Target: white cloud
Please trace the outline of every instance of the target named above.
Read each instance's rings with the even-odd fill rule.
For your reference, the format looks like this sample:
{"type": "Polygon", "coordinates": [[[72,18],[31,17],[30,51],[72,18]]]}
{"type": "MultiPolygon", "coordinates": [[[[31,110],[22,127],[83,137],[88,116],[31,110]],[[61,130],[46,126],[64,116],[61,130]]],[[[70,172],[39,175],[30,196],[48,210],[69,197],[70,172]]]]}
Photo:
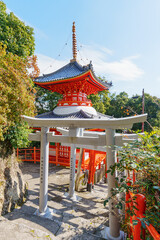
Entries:
{"type": "Polygon", "coordinates": [[[96,63],[95,62],[95,67],[99,73],[104,75],[108,73],[109,74],[111,75],[113,80],[118,81],[118,80],[125,81],[131,81],[135,80],[140,77],[143,73],[143,71],[139,68],[137,67],[135,63],[133,63],[130,59],[126,58],[125,58],[118,61],[108,62],[104,62],[100,61],[96,63]]]}
{"type": "Polygon", "coordinates": [[[111,55],[113,55],[113,51],[112,51],[101,46],[96,48],[93,48],[89,46],[84,46],[82,50],[81,51],[83,56],[91,56],[88,58],[92,59],[94,69],[95,69],[96,74],[98,74],[102,76],[110,75],[113,81],[133,81],[141,77],[144,73],[144,71],[137,66],[133,61],[134,60],[140,57],[138,55],[122,58],[119,60],[113,61],[109,61],[110,54],[111,55]]]}
{"type": "MultiPolygon", "coordinates": [[[[109,79],[106,77],[109,81],[112,80],[113,82],[118,81],[129,82],[134,81],[140,78],[144,73],[144,71],[137,66],[134,62],[139,57],[138,55],[126,57],[119,60],[109,60],[110,57],[113,56],[113,51],[102,46],[99,47],[95,45],[94,47],[83,45],[83,46],[78,54],[78,58],[80,62],[82,65],[87,64],[88,64],[90,59],[92,60],[94,69],[96,74],[96,75],[105,76],[110,76],[109,79]]],[[[63,66],[69,62],[69,58],[68,61],[56,60],[54,59],[41,54],[37,54],[38,58],[38,64],[41,71],[41,73],[49,73],[54,71],[63,66]]]]}

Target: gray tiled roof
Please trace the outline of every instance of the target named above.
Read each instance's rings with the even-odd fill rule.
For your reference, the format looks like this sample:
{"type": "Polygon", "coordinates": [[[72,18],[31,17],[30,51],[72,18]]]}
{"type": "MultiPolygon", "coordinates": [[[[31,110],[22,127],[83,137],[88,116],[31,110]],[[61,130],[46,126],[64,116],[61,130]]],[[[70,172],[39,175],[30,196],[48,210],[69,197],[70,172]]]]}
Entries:
{"type": "Polygon", "coordinates": [[[88,70],[92,70],[92,72],[96,80],[103,85],[107,87],[113,86],[112,85],[112,83],[108,83],[107,81],[102,81],[97,78],[93,70],[93,67],[91,61],[89,65],[83,66],[81,65],[76,61],[72,62],[71,62],[66,65],[58,70],[52,73],[48,74],[46,74],[35,79],[34,82],[36,83],[50,82],[54,81],[61,80],[78,76],[88,71],[88,70]]]}
{"type": "Polygon", "coordinates": [[[95,116],[86,112],[82,110],[79,111],[75,113],[63,115],[58,115],[54,113],[53,112],[53,111],[41,114],[36,116],[36,118],[55,118],[53,119],[57,118],[72,119],[82,119],[86,118],[91,119],[105,119],[103,118],[107,119],[114,118],[111,116],[105,115],[97,112],[97,116],[95,116]]]}
{"type": "Polygon", "coordinates": [[[46,74],[35,79],[34,81],[37,82],[46,82],[60,80],[64,79],[78,76],[86,72],[90,69],[90,65],[84,66],[80,65],[79,63],[75,61],[76,62],[71,62],[66,65],[58,70],[52,73],[48,74],[46,74]]]}

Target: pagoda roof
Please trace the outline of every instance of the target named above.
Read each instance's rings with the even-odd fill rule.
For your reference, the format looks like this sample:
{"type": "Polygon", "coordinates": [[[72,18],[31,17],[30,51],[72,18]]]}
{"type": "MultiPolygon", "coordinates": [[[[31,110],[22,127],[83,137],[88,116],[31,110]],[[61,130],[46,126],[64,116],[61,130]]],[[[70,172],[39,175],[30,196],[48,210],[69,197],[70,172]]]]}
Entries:
{"type": "Polygon", "coordinates": [[[41,76],[35,79],[34,82],[34,83],[39,85],[44,84],[49,84],[52,82],[53,84],[63,80],[69,80],[82,76],[88,72],[91,72],[93,78],[106,88],[112,86],[112,83],[108,83],[107,81],[102,81],[96,77],[93,70],[92,64],[90,61],[90,64],[83,66],[80,64],[75,60],[76,61],[72,61],[66,65],[56,71],[49,74],[43,74],[43,76],[41,76]]]}
{"type": "Polygon", "coordinates": [[[83,110],[79,110],[81,111],[76,111],[78,112],[63,115],[59,115],[54,113],[53,111],[44,113],[36,116],[36,118],[43,118],[41,119],[46,118],[44,119],[49,118],[49,119],[51,118],[55,119],[55,118],[72,119],[87,119],[85,118],[92,119],[110,119],[114,117],[107,115],[97,112],[97,116],[93,115],[94,114],[89,114],[89,113],[83,110]]]}

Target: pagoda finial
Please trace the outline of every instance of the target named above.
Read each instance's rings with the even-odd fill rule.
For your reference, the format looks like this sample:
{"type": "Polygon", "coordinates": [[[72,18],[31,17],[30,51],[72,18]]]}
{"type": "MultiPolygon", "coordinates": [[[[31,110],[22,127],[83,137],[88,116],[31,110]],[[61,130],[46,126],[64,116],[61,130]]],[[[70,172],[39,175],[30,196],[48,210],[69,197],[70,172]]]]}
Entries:
{"type": "Polygon", "coordinates": [[[75,22],[73,22],[72,31],[72,39],[73,47],[72,45],[73,55],[73,60],[76,60],[77,56],[77,48],[76,33],[75,22]]]}

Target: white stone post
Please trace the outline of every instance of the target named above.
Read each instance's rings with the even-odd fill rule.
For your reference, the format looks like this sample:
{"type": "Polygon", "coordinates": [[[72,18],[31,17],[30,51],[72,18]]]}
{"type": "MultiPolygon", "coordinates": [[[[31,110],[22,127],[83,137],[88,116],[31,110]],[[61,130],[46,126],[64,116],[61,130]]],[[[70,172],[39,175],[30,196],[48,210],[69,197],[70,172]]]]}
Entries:
{"type": "Polygon", "coordinates": [[[39,213],[45,213],[47,209],[48,193],[48,174],[49,156],[49,143],[47,139],[47,133],[49,132],[49,128],[47,127],[42,127],[41,130],[41,149],[40,166],[40,191],[39,208],[39,213]]]}
{"type": "MultiPolygon", "coordinates": [[[[122,232],[120,232],[120,226],[118,209],[115,206],[116,202],[117,201],[112,199],[110,200],[109,201],[109,228],[106,229],[106,236],[108,240],[121,240],[122,238],[122,232]]],[[[115,130],[111,129],[106,129],[106,137],[107,155],[107,170],[109,170],[111,165],[114,165],[116,161],[116,157],[115,138],[115,130]]],[[[107,174],[108,182],[108,197],[112,197],[112,193],[111,192],[112,188],[115,188],[115,182],[116,184],[115,176],[115,172],[112,176],[111,173],[109,173],[107,174]]]]}
{"type": "Polygon", "coordinates": [[[75,198],[74,194],[75,195],[75,171],[76,155],[76,145],[74,144],[71,145],[71,149],[70,164],[70,178],[69,193],[69,197],[74,199],[75,198]]]}

